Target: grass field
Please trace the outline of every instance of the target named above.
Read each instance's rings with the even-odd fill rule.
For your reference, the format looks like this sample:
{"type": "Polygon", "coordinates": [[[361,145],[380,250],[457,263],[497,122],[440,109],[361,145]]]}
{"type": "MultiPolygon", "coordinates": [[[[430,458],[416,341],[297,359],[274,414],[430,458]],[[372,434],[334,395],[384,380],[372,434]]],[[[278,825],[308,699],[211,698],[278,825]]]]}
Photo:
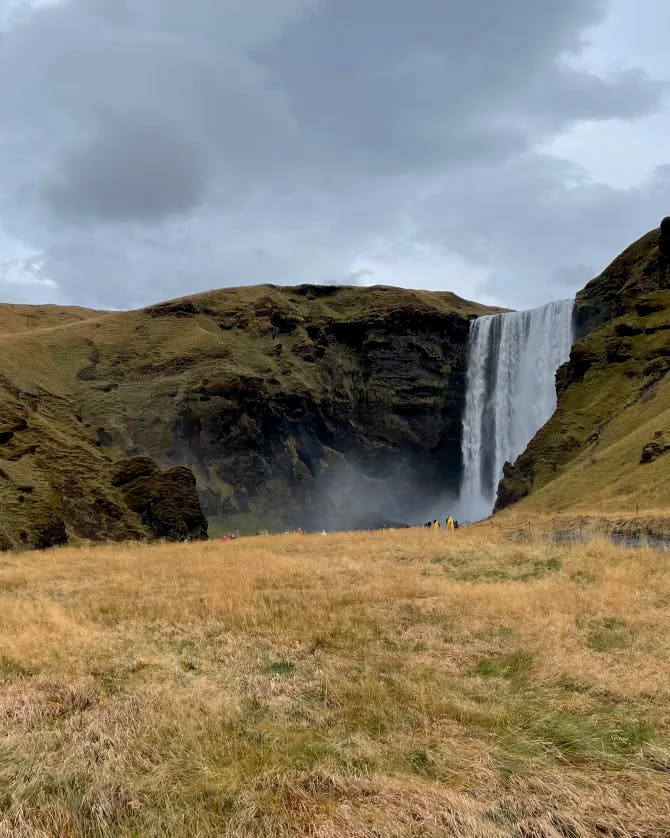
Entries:
{"type": "Polygon", "coordinates": [[[0,836],[276,836],[518,836],[522,838],[640,838],[670,835],[670,565],[667,554],[617,549],[604,542],[562,548],[541,540],[519,543],[473,528],[450,536],[422,530],[369,534],[251,538],[229,543],[81,548],[0,556],[0,836]]]}

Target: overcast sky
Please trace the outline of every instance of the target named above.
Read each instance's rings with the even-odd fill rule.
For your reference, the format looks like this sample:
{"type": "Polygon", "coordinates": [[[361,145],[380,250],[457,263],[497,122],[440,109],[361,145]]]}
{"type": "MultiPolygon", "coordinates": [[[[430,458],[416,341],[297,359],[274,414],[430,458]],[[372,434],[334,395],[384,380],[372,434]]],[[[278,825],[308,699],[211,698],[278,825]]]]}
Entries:
{"type": "Polygon", "coordinates": [[[376,283],[454,291],[468,298],[522,309],[572,295],[627,245],[670,213],[670,2],[664,0],[177,0],[0,0],[0,300],[128,308],[213,287],[260,283],[376,283]]]}

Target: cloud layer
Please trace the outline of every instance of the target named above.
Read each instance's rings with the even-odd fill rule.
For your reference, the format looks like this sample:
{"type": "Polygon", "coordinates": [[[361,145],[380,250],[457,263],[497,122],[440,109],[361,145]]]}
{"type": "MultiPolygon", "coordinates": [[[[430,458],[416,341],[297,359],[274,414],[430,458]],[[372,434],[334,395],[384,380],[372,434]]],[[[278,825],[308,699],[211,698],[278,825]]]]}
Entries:
{"type": "Polygon", "coordinates": [[[3,116],[0,155],[0,293],[6,298],[126,307],[216,286],[262,282],[379,282],[445,289],[517,307],[571,294],[636,234],[642,233],[664,214],[670,169],[660,166],[644,181],[624,190],[594,182],[582,168],[541,149],[582,123],[627,124],[666,112],[666,83],[625,62],[612,71],[596,73],[585,60],[585,33],[607,18],[605,0],[513,0],[501,5],[482,0],[427,1],[418,5],[408,0],[181,0],[54,0],[43,5],[0,2],[0,112],[3,116]]]}

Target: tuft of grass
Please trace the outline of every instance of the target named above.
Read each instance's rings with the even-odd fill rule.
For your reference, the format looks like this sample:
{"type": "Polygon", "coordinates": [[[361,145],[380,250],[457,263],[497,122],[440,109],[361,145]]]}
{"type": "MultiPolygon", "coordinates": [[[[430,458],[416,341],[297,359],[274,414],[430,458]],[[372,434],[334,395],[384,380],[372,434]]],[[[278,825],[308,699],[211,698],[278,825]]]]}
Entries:
{"type": "Polygon", "coordinates": [[[589,715],[559,711],[541,713],[535,708],[525,707],[519,715],[519,729],[528,743],[542,751],[571,763],[586,763],[619,767],[628,763],[628,759],[637,755],[643,745],[651,741],[654,736],[654,727],[647,721],[626,708],[617,708],[589,715]]]}
{"type": "Polygon", "coordinates": [[[594,583],[595,577],[589,572],[581,570],[577,570],[570,574],[570,577],[576,585],[582,588],[588,587],[594,583]]]}
{"type": "Polygon", "coordinates": [[[276,660],[278,661],[273,661],[267,664],[263,667],[263,673],[270,675],[274,675],[287,676],[291,675],[295,672],[296,666],[293,662],[286,660],[276,660]]]}
{"type": "Polygon", "coordinates": [[[90,673],[100,685],[104,691],[111,695],[116,695],[137,688],[138,680],[142,679],[151,668],[147,663],[139,661],[128,664],[119,664],[90,669],[90,673]]]}
{"type": "Polygon", "coordinates": [[[631,640],[631,634],[627,631],[625,621],[619,618],[609,617],[591,622],[589,631],[586,642],[588,648],[600,652],[606,652],[618,649],[624,648],[630,644],[631,640]]]}
{"type": "Polygon", "coordinates": [[[432,778],[436,777],[435,776],[434,764],[425,748],[417,748],[409,751],[406,756],[406,762],[407,770],[413,773],[432,778]]]}
{"type": "Polygon", "coordinates": [[[0,679],[7,679],[32,675],[35,670],[31,667],[27,666],[20,662],[12,658],[2,654],[0,654],[0,679]]]}
{"type": "Polygon", "coordinates": [[[556,681],[556,686],[563,690],[580,694],[587,694],[592,693],[595,689],[593,685],[575,678],[565,675],[561,675],[556,681]]]}
{"type": "Polygon", "coordinates": [[[521,650],[495,658],[484,658],[479,661],[474,669],[473,674],[486,678],[499,677],[517,682],[526,679],[533,662],[533,655],[521,650]]]}

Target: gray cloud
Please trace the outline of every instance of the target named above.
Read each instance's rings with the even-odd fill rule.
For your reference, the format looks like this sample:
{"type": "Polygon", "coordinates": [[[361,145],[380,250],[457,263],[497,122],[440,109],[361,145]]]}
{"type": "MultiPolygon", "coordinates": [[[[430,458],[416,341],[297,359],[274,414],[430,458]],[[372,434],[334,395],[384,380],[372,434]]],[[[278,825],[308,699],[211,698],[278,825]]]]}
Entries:
{"type": "Polygon", "coordinates": [[[417,6],[403,0],[344,0],[320,4],[315,12],[302,18],[260,57],[289,92],[301,125],[331,146],[336,141],[339,155],[362,155],[365,163],[405,172],[459,166],[466,160],[497,159],[524,147],[547,131],[553,131],[577,118],[601,118],[641,114],[657,106],[662,87],[639,72],[623,73],[609,80],[566,66],[560,57],[578,48],[581,28],[598,19],[606,7],[602,0],[570,0],[559,5],[551,0],[512,0],[503,4],[480,2],[445,3],[435,0],[417,6]]]}
{"type": "Polygon", "coordinates": [[[110,120],[96,136],[67,152],[61,161],[54,181],[45,185],[44,194],[47,205],[55,215],[64,215],[86,222],[129,220],[151,222],[189,211],[199,203],[206,187],[206,170],[197,146],[191,145],[165,126],[149,122],[140,116],[127,120],[110,120]]]}
{"type": "MultiPolygon", "coordinates": [[[[579,65],[586,29],[601,20],[609,5],[603,0],[511,0],[501,5],[482,0],[428,0],[418,6],[408,0],[194,0],[58,0],[24,15],[0,36],[0,226],[26,249],[25,299],[38,299],[46,288],[65,302],[124,307],[219,285],[259,282],[393,282],[448,288],[512,305],[532,304],[570,291],[584,265],[599,267],[636,233],[657,222],[663,202],[664,172],[634,190],[620,191],[592,184],[580,169],[537,152],[538,145],[581,120],[637,119],[664,106],[665,85],[632,66],[603,77],[579,65]],[[418,255],[411,274],[402,253],[418,255]]],[[[3,270],[16,297],[22,261],[12,257],[3,270]]]]}
{"type": "Polygon", "coordinates": [[[502,169],[485,167],[458,179],[450,178],[441,190],[436,190],[416,208],[414,216],[417,222],[416,237],[427,242],[439,241],[461,253],[469,262],[490,268],[490,276],[476,290],[478,295],[516,307],[539,304],[547,300],[570,296],[604,267],[625,246],[659,222],[670,193],[670,166],[657,168],[648,181],[632,189],[622,190],[589,183],[575,167],[534,153],[511,159],[502,169]]]}

